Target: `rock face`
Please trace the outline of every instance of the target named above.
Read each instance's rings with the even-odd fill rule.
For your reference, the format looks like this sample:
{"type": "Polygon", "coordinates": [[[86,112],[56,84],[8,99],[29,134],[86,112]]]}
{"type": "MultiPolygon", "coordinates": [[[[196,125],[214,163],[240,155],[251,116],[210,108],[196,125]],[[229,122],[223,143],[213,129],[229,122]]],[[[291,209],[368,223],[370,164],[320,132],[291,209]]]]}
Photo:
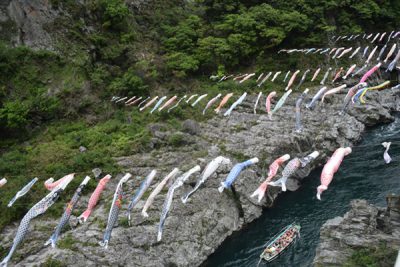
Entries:
{"type": "Polygon", "coordinates": [[[0,5],[0,26],[6,28],[7,26],[7,31],[1,31],[10,33],[10,36],[3,36],[4,39],[7,39],[15,45],[25,45],[35,49],[41,49],[54,50],[53,41],[49,33],[45,29],[46,26],[52,23],[58,14],[56,10],[52,9],[49,0],[32,0],[28,1],[24,0],[4,0],[0,5]]]}
{"type": "Polygon", "coordinates": [[[321,228],[320,237],[321,241],[317,248],[316,255],[314,262],[315,266],[342,266],[356,249],[377,247],[383,243],[388,247],[397,250],[400,246],[400,215],[399,210],[389,210],[385,208],[379,208],[369,204],[364,200],[353,200],[351,203],[351,210],[342,217],[337,217],[326,222],[321,228]]]}
{"type": "MultiPolygon", "coordinates": [[[[343,116],[338,115],[344,96],[343,94],[329,96],[327,103],[311,111],[303,109],[303,119],[304,129],[303,133],[294,133],[295,101],[299,94],[291,95],[283,107],[270,120],[260,106],[257,116],[252,111],[257,95],[253,94],[228,117],[216,116],[198,125],[192,121],[187,121],[181,126],[183,132],[167,131],[161,123],[148,127],[153,135],[151,145],[154,149],[149,153],[143,153],[116,159],[123,170],[134,175],[127,183],[124,189],[127,197],[123,202],[118,225],[114,228],[108,251],[97,245],[102,238],[113,193],[121,175],[112,178],[103,194],[100,202],[86,224],[67,231],[60,239],[60,249],[53,249],[43,247],[57,221],[40,218],[36,219],[24,244],[20,246],[13,260],[19,266],[29,266],[44,263],[49,257],[69,265],[80,266],[104,266],[115,265],[138,266],[198,266],[231,234],[260,216],[263,208],[271,206],[280,192],[280,188],[270,186],[264,200],[260,203],[249,197],[264,179],[270,163],[279,156],[288,153],[292,158],[304,156],[315,150],[320,151],[320,157],[306,168],[300,171],[288,181],[289,190],[296,190],[311,170],[325,161],[327,156],[340,146],[350,146],[360,139],[366,125],[372,125],[392,121],[391,111],[395,109],[396,98],[391,90],[368,94],[367,105],[352,107],[350,113],[343,116]],[[243,171],[234,184],[233,190],[225,190],[222,194],[216,189],[226,177],[232,166],[226,166],[208,179],[185,205],[179,199],[193,187],[198,175],[194,175],[185,185],[177,190],[164,229],[164,233],[161,242],[156,242],[157,228],[163,203],[166,193],[166,188],[158,195],[149,210],[149,218],[144,218],[139,214],[149,193],[148,191],[133,211],[132,226],[127,225],[125,212],[129,201],[145,175],[153,169],[157,169],[158,173],[149,191],[168,173],[176,166],[183,172],[199,163],[203,169],[210,160],[220,155],[231,158],[233,164],[256,156],[260,159],[259,163],[243,171]],[[165,145],[177,135],[182,136],[185,142],[175,142],[173,146],[165,145]]],[[[9,248],[16,231],[17,223],[6,228],[0,235],[0,245],[5,248],[9,248]]],[[[80,213],[85,207],[89,194],[80,201],[75,213],[80,213]]],[[[200,105],[197,112],[202,112],[200,105]]],[[[315,92],[317,87],[310,91],[315,92]]]]}

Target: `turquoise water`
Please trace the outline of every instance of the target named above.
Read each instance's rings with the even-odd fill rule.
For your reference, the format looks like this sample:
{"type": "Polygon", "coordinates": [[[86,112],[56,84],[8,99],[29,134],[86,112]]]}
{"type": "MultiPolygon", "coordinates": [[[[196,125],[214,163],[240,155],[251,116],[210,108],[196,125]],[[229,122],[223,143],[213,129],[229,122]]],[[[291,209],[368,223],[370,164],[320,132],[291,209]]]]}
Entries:
{"type": "Polygon", "coordinates": [[[353,153],[346,157],[330,185],[329,189],[322,194],[322,202],[316,199],[316,188],[319,184],[321,169],[317,169],[306,178],[303,185],[298,191],[281,194],[273,208],[265,210],[261,217],[241,231],[233,234],[204,264],[204,266],[256,266],[265,243],[275,234],[285,226],[295,221],[302,225],[301,239],[270,264],[263,263],[259,266],[312,266],[316,248],[319,240],[319,230],[323,223],[328,219],[344,215],[349,209],[349,204],[352,199],[363,198],[374,204],[385,206],[385,198],[388,193],[400,193],[400,156],[395,156],[400,154],[400,120],[398,116],[393,123],[369,130],[364,136],[363,141],[353,148],[353,153]],[[382,158],[384,149],[381,143],[385,141],[391,141],[392,143],[389,153],[393,161],[387,165],[382,158]]]}

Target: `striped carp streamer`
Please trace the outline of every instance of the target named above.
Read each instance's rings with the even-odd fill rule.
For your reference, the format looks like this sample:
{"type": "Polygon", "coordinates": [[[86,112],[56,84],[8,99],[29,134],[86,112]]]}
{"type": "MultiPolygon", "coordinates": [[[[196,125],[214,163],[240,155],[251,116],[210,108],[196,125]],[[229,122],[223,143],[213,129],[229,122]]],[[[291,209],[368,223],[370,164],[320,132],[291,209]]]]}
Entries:
{"type": "Polygon", "coordinates": [[[177,99],[177,98],[176,94],[175,96],[171,97],[165,104],[158,109],[159,112],[168,107],[177,99]]]}
{"type": "Polygon", "coordinates": [[[103,248],[108,249],[108,244],[110,240],[112,231],[118,219],[119,210],[120,210],[122,205],[123,191],[123,184],[132,176],[129,172],[122,177],[117,186],[114,195],[108,218],[106,229],[104,234],[103,241],[99,242],[100,246],[105,247],[103,248]]]}
{"type": "Polygon", "coordinates": [[[208,94],[204,94],[202,95],[197,98],[197,100],[190,106],[194,107],[203,99],[208,96],[208,94]]]}
{"type": "Polygon", "coordinates": [[[281,108],[286,101],[289,95],[291,94],[292,90],[291,88],[289,91],[285,92],[285,93],[279,100],[275,106],[271,113],[271,116],[281,108]]]}
{"type": "Polygon", "coordinates": [[[110,180],[112,176],[108,174],[100,180],[96,188],[89,199],[87,209],[78,217],[78,221],[81,225],[82,224],[87,221],[88,218],[96,206],[100,198],[101,194],[104,190],[106,186],[106,185],[110,180]]]}
{"type": "Polygon", "coordinates": [[[389,164],[392,160],[389,154],[388,153],[391,143],[392,142],[383,142],[382,144],[385,149],[383,156],[384,160],[386,164],[389,164]]]}
{"type": "Polygon", "coordinates": [[[284,78],[283,82],[286,82],[286,80],[291,72],[290,69],[286,74],[284,78]]]}
{"type": "Polygon", "coordinates": [[[270,120],[272,116],[271,109],[271,103],[272,99],[276,96],[277,93],[274,91],[270,93],[269,94],[266,99],[266,107],[267,115],[268,113],[270,120]]]}
{"type": "Polygon", "coordinates": [[[290,159],[290,155],[289,154],[285,154],[277,159],[269,166],[269,170],[268,175],[264,182],[262,182],[258,188],[254,192],[251,196],[252,197],[258,197],[258,204],[262,200],[264,196],[268,186],[268,183],[273,179],[271,178],[275,177],[278,171],[280,166],[285,162],[290,159]]]}
{"type": "Polygon", "coordinates": [[[127,104],[128,106],[129,102],[133,101],[136,97],[136,96],[131,97],[133,98],[128,99],[125,103],[126,106],[127,104]]]}
{"type": "Polygon", "coordinates": [[[45,246],[51,244],[52,248],[55,248],[56,246],[57,241],[61,232],[64,227],[69,221],[72,212],[81,196],[82,192],[82,191],[87,184],[91,178],[87,175],[75,192],[72,198],[68,204],[67,204],[63,214],[54,232],[50,238],[45,244],[45,246]]]}
{"type": "Polygon", "coordinates": [[[293,175],[294,175],[297,170],[301,167],[303,168],[318,157],[319,156],[319,152],[318,151],[314,151],[314,152],[305,157],[301,159],[297,158],[297,157],[289,161],[282,172],[282,177],[279,179],[273,182],[269,182],[268,184],[272,186],[277,186],[282,187],[282,191],[286,191],[287,190],[286,185],[287,179],[293,175]]]}
{"type": "Polygon", "coordinates": [[[210,100],[205,107],[203,111],[203,115],[205,115],[205,113],[209,107],[210,107],[223,95],[219,93],[218,95],[210,100]]]}
{"type": "Polygon", "coordinates": [[[303,126],[301,120],[301,106],[304,99],[308,93],[309,89],[307,87],[302,94],[299,97],[296,101],[295,114],[296,119],[295,128],[296,132],[299,133],[303,130],[303,126]]]}
{"type": "Polygon", "coordinates": [[[341,116],[342,115],[345,113],[352,98],[356,93],[359,89],[366,87],[367,84],[364,82],[365,83],[360,83],[354,86],[348,90],[348,92],[345,97],[342,108],[340,112],[341,116]]]}
{"type": "Polygon", "coordinates": [[[314,80],[315,80],[319,73],[321,69],[322,68],[318,68],[315,72],[311,80],[312,83],[314,80]]]}
{"type": "Polygon", "coordinates": [[[147,217],[149,216],[147,212],[148,208],[150,207],[153,202],[155,197],[159,194],[169,180],[172,179],[178,174],[179,170],[178,168],[174,168],[168,175],[164,177],[164,178],[156,187],[151,193],[147,200],[146,201],[141,213],[143,217],[147,217]]]}
{"type": "Polygon", "coordinates": [[[330,49],[331,48],[326,48],[326,49],[320,52],[320,54],[326,54],[330,49]]]}
{"type": "Polygon", "coordinates": [[[320,181],[321,179],[321,185],[317,187],[317,199],[321,201],[321,195],[324,191],[328,189],[328,187],[332,180],[334,175],[338,170],[344,157],[348,155],[352,152],[352,150],[349,146],[345,148],[341,147],[336,150],[332,156],[325,165],[322,171],[320,181]]]}
{"type": "Polygon", "coordinates": [[[298,71],[294,72],[287,85],[285,89],[286,92],[288,89],[290,89],[290,88],[294,82],[298,73],[300,72],[300,70],[296,70],[298,71]]]}
{"type": "Polygon", "coordinates": [[[331,50],[330,51],[328,54],[328,56],[329,56],[337,50],[337,48],[334,48],[331,50]]]}
{"type": "Polygon", "coordinates": [[[142,197],[151,184],[157,172],[156,170],[152,170],[149,174],[140,185],[134,196],[133,196],[128,208],[127,214],[128,220],[129,225],[130,225],[131,219],[131,214],[132,210],[136,205],[142,197]]]}
{"type": "Polygon", "coordinates": [[[377,33],[376,35],[371,42],[372,43],[374,43],[377,38],[379,37],[380,33],[377,33]]]}
{"type": "Polygon", "coordinates": [[[335,59],[339,54],[340,53],[346,48],[342,47],[337,49],[335,54],[333,55],[332,59],[335,59]]]}
{"type": "Polygon", "coordinates": [[[393,45],[389,51],[384,61],[385,64],[393,54],[396,49],[397,45],[398,44],[393,44],[393,45]]]}
{"type": "Polygon", "coordinates": [[[141,111],[142,111],[153,104],[158,98],[158,96],[155,96],[154,98],[149,101],[149,102],[139,109],[141,111]]]}
{"type": "Polygon", "coordinates": [[[325,92],[321,100],[322,105],[324,102],[325,97],[328,95],[334,94],[341,91],[341,90],[346,88],[348,86],[345,84],[340,86],[339,86],[335,88],[329,90],[325,92]]]}
{"type": "Polygon", "coordinates": [[[364,82],[374,73],[380,68],[381,64],[382,63],[379,63],[373,67],[367,72],[363,75],[359,83],[363,83],[364,82]]]}
{"type": "Polygon", "coordinates": [[[198,96],[198,94],[194,94],[192,95],[184,102],[188,103],[194,98],[197,96],[198,96]]]}
{"type": "Polygon", "coordinates": [[[21,198],[22,197],[28,193],[33,186],[38,180],[37,176],[36,178],[33,179],[27,184],[19,191],[16,194],[10,201],[7,206],[7,207],[11,207],[17,199],[21,198]]]}
{"type": "Polygon", "coordinates": [[[138,108],[141,108],[143,104],[145,104],[151,97],[150,96],[148,97],[139,103],[138,108]]]}
{"type": "Polygon", "coordinates": [[[244,82],[254,76],[255,76],[255,73],[251,73],[253,74],[250,74],[245,77],[240,81],[239,80],[239,84],[243,83],[244,82]]]}
{"type": "Polygon", "coordinates": [[[158,109],[158,108],[164,101],[167,97],[168,96],[163,96],[163,97],[159,99],[159,100],[150,112],[151,115],[154,111],[158,109]]]}
{"type": "Polygon", "coordinates": [[[256,83],[258,83],[260,79],[261,79],[264,74],[265,73],[261,73],[258,77],[256,81],[256,83]]]}
{"type": "Polygon", "coordinates": [[[364,49],[362,57],[363,59],[365,57],[369,48],[369,46],[366,46],[364,49]]]}
{"type": "Polygon", "coordinates": [[[187,95],[184,95],[183,97],[179,99],[179,100],[175,105],[168,109],[167,113],[168,111],[168,113],[173,109],[179,106],[180,103],[187,98],[187,95]]]}
{"type": "Polygon", "coordinates": [[[28,232],[30,221],[36,217],[46,212],[48,208],[50,208],[56,201],[67,186],[72,180],[75,176],[68,176],[68,178],[59,183],[50,193],[37,203],[28,211],[21,221],[19,226],[15,237],[13,241],[13,244],[7,256],[3,260],[0,264],[1,267],[6,267],[8,263],[16,249],[19,244],[22,243],[25,237],[28,232]]]}
{"type": "Polygon", "coordinates": [[[383,89],[388,86],[390,85],[390,81],[387,81],[383,82],[383,83],[373,87],[369,87],[362,91],[359,97],[360,102],[363,104],[365,103],[364,96],[367,92],[367,91],[372,90],[379,90],[383,89]]]}
{"type": "Polygon", "coordinates": [[[259,87],[263,86],[261,85],[264,84],[272,74],[272,72],[269,72],[262,80],[257,86],[259,87]]]}
{"type": "Polygon", "coordinates": [[[262,95],[262,92],[259,92],[258,96],[255,103],[253,111],[254,111],[254,114],[256,114],[256,110],[260,99],[262,95]]]}
{"type": "Polygon", "coordinates": [[[387,44],[385,44],[381,49],[377,58],[377,61],[380,61],[382,56],[384,53],[387,47],[387,44]]]}
{"type": "Polygon", "coordinates": [[[54,182],[54,178],[50,178],[44,182],[44,184],[47,190],[51,191],[52,190],[65,180],[67,180],[72,176],[73,178],[74,174],[69,174],[65,176],[54,182]]]}
{"type": "Polygon", "coordinates": [[[329,74],[332,69],[331,67],[329,68],[328,69],[324,75],[323,79],[321,80],[320,85],[324,85],[327,79],[329,74]]]}
{"type": "Polygon", "coordinates": [[[368,64],[373,57],[378,47],[377,45],[371,52],[368,58],[367,59],[365,64],[368,64]]]}
{"type": "Polygon", "coordinates": [[[183,197],[181,199],[183,203],[186,203],[190,196],[194,194],[199,188],[201,185],[205,183],[207,179],[213,175],[221,165],[227,165],[232,163],[229,159],[222,156],[218,156],[210,162],[207,165],[201,174],[199,179],[198,179],[194,188],[183,197]]]}
{"type": "Polygon", "coordinates": [[[115,103],[119,103],[127,99],[127,97],[122,97],[124,98],[121,98],[115,101],[115,103]]]}
{"type": "Polygon", "coordinates": [[[351,47],[350,48],[343,50],[341,54],[336,58],[340,59],[341,58],[346,54],[350,52],[352,52],[350,51],[354,48],[351,47]]]}
{"type": "Polygon", "coordinates": [[[229,116],[233,110],[234,109],[243,102],[247,95],[246,91],[238,100],[234,102],[231,106],[224,114],[224,116],[229,116]]]}
{"type": "Polygon", "coordinates": [[[351,55],[349,58],[350,59],[351,59],[358,53],[361,48],[362,47],[358,47],[351,55]]]}
{"type": "Polygon", "coordinates": [[[6,178],[2,178],[0,181],[0,188],[4,186],[7,182],[7,179],[6,178]]]}
{"type": "Polygon", "coordinates": [[[295,89],[296,90],[298,90],[304,82],[306,78],[307,75],[310,71],[308,68],[304,73],[299,83],[295,89]]]}
{"type": "Polygon", "coordinates": [[[276,72],[271,80],[271,82],[274,82],[277,77],[281,74],[281,71],[277,71],[279,72],[276,72]]]}
{"type": "Polygon", "coordinates": [[[143,97],[140,97],[136,99],[128,104],[127,106],[131,106],[136,104],[141,100],[142,100],[143,97]]]}
{"type": "Polygon", "coordinates": [[[343,77],[344,80],[347,79],[348,76],[353,72],[356,67],[356,64],[353,64],[348,70],[344,76],[343,77]]]}
{"type": "Polygon", "coordinates": [[[163,207],[158,228],[157,241],[161,241],[164,226],[167,216],[172,204],[173,196],[175,190],[183,185],[186,180],[193,174],[200,171],[201,170],[200,166],[197,165],[191,169],[186,172],[182,175],[176,179],[169,189],[163,205],[163,207]]]}
{"type": "Polygon", "coordinates": [[[393,60],[389,65],[387,68],[386,72],[389,71],[393,71],[393,70],[397,64],[398,60],[399,62],[400,56],[400,48],[397,54],[393,60]]]}
{"type": "Polygon", "coordinates": [[[259,162],[259,159],[256,157],[246,161],[236,164],[232,169],[228,175],[224,182],[221,182],[221,186],[218,189],[218,190],[221,194],[225,188],[226,189],[230,188],[233,183],[237,178],[244,168],[250,166],[259,162]]]}
{"type": "Polygon", "coordinates": [[[224,106],[233,95],[233,93],[228,93],[230,94],[225,95],[223,99],[221,101],[219,105],[214,111],[218,114],[223,106],[224,106]]]}
{"type": "Polygon", "coordinates": [[[332,81],[333,84],[340,76],[343,71],[343,67],[342,66],[336,74],[333,80],[332,81]]]}
{"type": "Polygon", "coordinates": [[[356,76],[362,72],[366,69],[367,65],[365,65],[363,66],[354,73],[353,72],[352,77],[356,76]]]}
{"type": "Polygon", "coordinates": [[[310,102],[306,106],[307,109],[312,109],[310,110],[314,109],[317,102],[323,95],[328,89],[326,88],[328,87],[322,87],[315,95],[310,102]]]}

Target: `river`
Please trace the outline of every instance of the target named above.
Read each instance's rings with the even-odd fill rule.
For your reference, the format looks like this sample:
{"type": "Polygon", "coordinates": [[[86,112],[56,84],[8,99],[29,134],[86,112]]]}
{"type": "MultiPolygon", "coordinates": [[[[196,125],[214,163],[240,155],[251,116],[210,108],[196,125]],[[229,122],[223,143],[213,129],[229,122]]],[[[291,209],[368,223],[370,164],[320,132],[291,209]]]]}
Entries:
{"type": "Polygon", "coordinates": [[[261,217],[227,239],[204,264],[204,266],[256,266],[265,243],[283,227],[295,221],[301,225],[301,239],[270,264],[263,263],[259,266],[311,266],[315,255],[315,251],[319,241],[319,232],[322,225],[327,220],[339,216],[343,216],[349,209],[349,204],[351,200],[359,198],[365,199],[374,204],[385,206],[385,196],[390,193],[400,193],[400,181],[399,177],[400,169],[397,156],[400,152],[400,117],[390,124],[377,127],[369,130],[365,133],[361,142],[353,148],[353,152],[343,160],[341,167],[334,177],[329,189],[322,194],[322,202],[316,199],[316,188],[319,184],[321,169],[314,170],[304,181],[304,185],[297,191],[281,194],[276,201],[274,207],[264,211],[261,217]],[[389,153],[392,157],[392,162],[387,165],[382,158],[384,149],[381,143],[385,141],[391,141],[392,143],[389,153]]]}

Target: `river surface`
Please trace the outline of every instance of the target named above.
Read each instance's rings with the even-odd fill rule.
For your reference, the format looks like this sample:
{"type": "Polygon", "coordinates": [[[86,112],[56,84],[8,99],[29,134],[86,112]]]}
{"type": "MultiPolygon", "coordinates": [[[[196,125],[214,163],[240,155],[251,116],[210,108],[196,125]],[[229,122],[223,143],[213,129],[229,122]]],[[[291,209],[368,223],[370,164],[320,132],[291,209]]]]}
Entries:
{"type": "Polygon", "coordinates": [[[322,202],[316,199],[316,188],[319,184],[321,169],[314,170],[304,181],[303,185],[298,191],[281,194],[276,201],[274,207],[264,211],[262,216],[239,232],[235,233],[223,243],[221,247],[205,261],[204,266],[256,266],[265,243],[285,226],[295,221],[301,225],[301,239],[289,248],[274,261],[268,264],[263,262],[259,266],[311,266],[315,255],[315,251],[319,241],[319,231],[322,225],[327,220],[339,216],[343,216],[349,209],[349,204],[351,200],[359,198],[366,199],[371,203],[380,206],[386,206],[385,198],[388,193],[400,193],[400,180],[399,176],[400,170],[400,156],[395,156],[400,154],[400,119],[398,115],[395,122],[369,130],[364,134],[363,139],[359,144],[353,147],[353,153],[345,157],[328,190],[322,194],[322,202]],[[392,143],[389,153],[393,161],[387,165],[383,159],[384,147],[380,144],[385,141],[391,141],[392,143]]]}

